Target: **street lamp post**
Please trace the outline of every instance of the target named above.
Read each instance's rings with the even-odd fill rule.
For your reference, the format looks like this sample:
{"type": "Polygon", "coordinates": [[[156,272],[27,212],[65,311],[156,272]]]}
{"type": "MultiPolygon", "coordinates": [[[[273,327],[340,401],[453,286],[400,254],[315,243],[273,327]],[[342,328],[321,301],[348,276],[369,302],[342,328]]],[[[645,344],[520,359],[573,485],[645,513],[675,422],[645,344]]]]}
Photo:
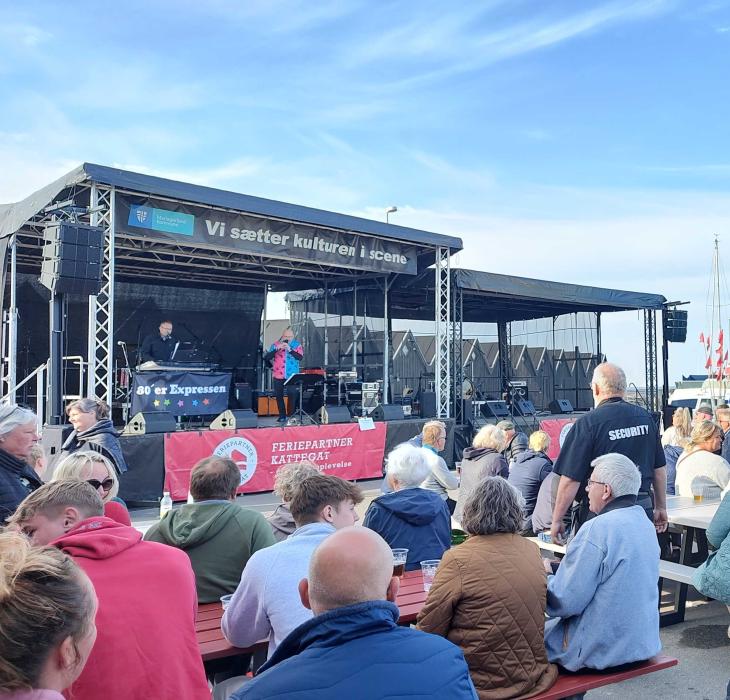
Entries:
{"type": "Polygon", "coordinates": [[[395,206],[391,206],[386,209],[386,223],[389,223],[389,214],[394,213],[398,211],[398,208],[395,206]]]}

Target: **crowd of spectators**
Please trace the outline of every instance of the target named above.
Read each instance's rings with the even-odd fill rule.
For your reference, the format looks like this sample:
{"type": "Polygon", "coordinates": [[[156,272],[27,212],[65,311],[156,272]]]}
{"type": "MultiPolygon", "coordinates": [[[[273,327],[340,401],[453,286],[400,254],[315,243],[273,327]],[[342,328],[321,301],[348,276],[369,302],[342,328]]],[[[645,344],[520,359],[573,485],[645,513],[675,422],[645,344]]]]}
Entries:
{"type": "Polygon", "coordinates": [[[356,526],[363,493],[357,485],[323,472],[313,463],[292,463],[277,471],[275,490],[281,501],[268,518],[236,501],[240,472],[232,460],[212,455],[192,466],[189,502],[175,508],[141,536],[118,493],[126,466],[105,406],[94,400],[75,401],[67,412],[75,429],[54,465],[44,465],[33,412],[14,406],[0,406],[0,515],[7,525],[0,535],[0,697],[29,700],[144,698],[191,700],[210,698],[214,681],[234,700],[276,697],[350,697],[527,698],[551,688],[560,670],[605,669],[650,658],[660,651],[658,587],[661,535],[666,528],[665,489],[692,496],[700,489],[725,489],[725,496],[707,535],[716,552],[697,570],[695,587],[730,606],[730,466],[722,456],[730,409],[718,408],[715,422],[680,412],[662,438],[655,427],[637,428],[649,416],[624,402],[625,378],[618,367],[599,365],[592,380],[596,410],[577,420],[554,464],[549,435],[537,429],[528,437],[509,421],[479,429],[456,471],[449,469],[442,454],[447,436],[445,423],[430,420],[417,437],[389,452],[383,492],[366,507],[362,525],[356,526]],[[220,623],[223,635],[234,646],[247,649],[266,639],[268,657],[251,678],[251,656],[202,664],[195,629],[197,605],[230,598],[220,623]],[[405,571],[417,570],[424,560],[441,560],[415,627],[399,627],[392,548],[408,549],[405,571]],[[539,533],[558,539],[565,533],[572,537],[561,561],[544,559],[529,537],[539,533]],[[670,480],[661,455],[673,448],[680,451],[670,480]],[[467,539],[452,547],[452,527],[459,525],[467,539]],[[630,432],[618,426],[624,420],[633,421],[630,432]]]}

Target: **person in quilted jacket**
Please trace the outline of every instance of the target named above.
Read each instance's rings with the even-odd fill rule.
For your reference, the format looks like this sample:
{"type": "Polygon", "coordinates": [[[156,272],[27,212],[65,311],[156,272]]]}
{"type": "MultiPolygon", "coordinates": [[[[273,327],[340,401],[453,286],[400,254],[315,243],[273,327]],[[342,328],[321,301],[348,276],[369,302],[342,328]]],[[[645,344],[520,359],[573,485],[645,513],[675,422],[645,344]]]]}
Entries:
{"type": "Polygon", "coordinates": [[[463,543],[447,551],[442,559],[424,607],[418,617],[418,629],[444,636],[462,649],[480,700],[500,700],[508,698],[525,698],[547,691],[557,678],[557,668],[548,662],[543,640],[546,599],[546,581],[539,549],[518,534],[522,526],[523,500],[518,491],[501,477],[490,476],[483,479],[475,486],[465,504],[461,524],[470,537],[463,543]]]}

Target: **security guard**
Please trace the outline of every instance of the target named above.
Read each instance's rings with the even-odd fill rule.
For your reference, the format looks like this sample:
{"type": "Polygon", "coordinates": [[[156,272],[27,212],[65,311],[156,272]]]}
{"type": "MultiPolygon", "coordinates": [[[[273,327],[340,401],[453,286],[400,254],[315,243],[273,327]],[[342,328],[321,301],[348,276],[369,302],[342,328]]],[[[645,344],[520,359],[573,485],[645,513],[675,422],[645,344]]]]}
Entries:
{"type": "Polygon", "coordinates": [[[666,475],[665,458],[656,424],[652,416],[645,409],[625,401],[626,377],[621,367],[608,363],[602,363],[595,368],[591,384],[596,409],[579,418],[568,433],[552,471],[560,475],[552,521],[551,535],[558,542],[564,534],[563,516],[574,501],[579,501],[573,508],[573,535],[591,515],[588,510],[588,501],[585,489],[591,470],[591,463],[595,458],[608,453],[618,453],[629,457],[638,467],[643,477],[636,504],[643,506],[659,534],[667,529],[666,496],[666,475]],[[653,485],[654,503],[650,490],[653,485]]]}

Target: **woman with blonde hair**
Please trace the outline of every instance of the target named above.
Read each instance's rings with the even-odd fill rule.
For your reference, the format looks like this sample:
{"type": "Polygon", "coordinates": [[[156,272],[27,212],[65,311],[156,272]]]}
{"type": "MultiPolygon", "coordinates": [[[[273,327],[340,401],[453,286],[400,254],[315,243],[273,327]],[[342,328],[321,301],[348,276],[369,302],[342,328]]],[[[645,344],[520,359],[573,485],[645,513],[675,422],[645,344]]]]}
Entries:
{"type": "Polygon", "coordinates": [[[472,446],[464,449],[461,464],[461,476],[458,499],[454,514],[455,519],[460,522],[466,500],[476,485],[484,478],[488,476],[501,476],[506,479],[509,474],[509,468],[502,452],[506,439],[504,431],[494,425],[488,424],[481,428],[473,439],[472,446]]]}
{"type": "Polygon", "coordinates": [[[680,442],[684,440],[689,439],[692,427],[690,410],[685,407],[679,407],[674,412],[672,416],[672,425],[666,429],[662,435],[661,441],[662,447],[673,446],[680,446],[680,442]]]}
{"type": "Polygon", "coordinates": [[[62,692],[72,685],[82,671],[90,654],[96,638],[95,620],[97,601],[93,586],[87,576],[70,557],[54,547],[33,547],[27,537],[17,532],[7,531],[0,534],[0,662],[0,696],[9,700],[63,700],[62,692]]]}
{"type": "Polygon", "coordinates": [[[700,422],[692,429],[690,438],[682,454],[677,461],[676,468],[676,491],[678,495],[690,498],[697,494],[702,494],[707,487],[724,490],[730,482],[730,464],[718,454],[722,443],[722,429],[711,421],[705,420],[700,422]]]}
{"type": "Polygon", "coordinates": [[[297,489],[302,482],[312,476],[320,473],[317,465],[309,461],[289,463],[278,469],[275,475],[274,486],[274,493],[280,497],[282,501],[267,519],[272,529],[276,542],[285,540],[296,529],[296,525],[289,509],[289,505],[297,489]]]}
{"type": "Polygon", "coordinates": [[[119,483],[114,466],[109,459],[97,452],[87,451],[81,451],[68,456],[58,464],[53,474],[52,481],[65,480],[78,480],[87,482],[98,492],[104,503],[104,515],[124,525],[131,525],[131,520],[124,502],[117,497],[119,489],[119,483]]]}

